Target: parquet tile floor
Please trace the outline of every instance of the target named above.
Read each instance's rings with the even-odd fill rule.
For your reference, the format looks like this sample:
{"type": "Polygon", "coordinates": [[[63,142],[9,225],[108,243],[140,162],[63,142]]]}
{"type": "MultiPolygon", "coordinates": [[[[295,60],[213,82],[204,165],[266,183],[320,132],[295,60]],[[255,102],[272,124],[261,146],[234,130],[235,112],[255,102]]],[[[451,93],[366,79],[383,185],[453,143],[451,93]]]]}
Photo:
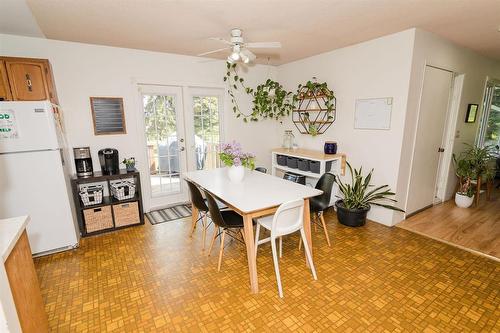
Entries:
{"type": "Polygon", "coordinates": [[[321,229],[313,233],[314,258],[319,280],[314,282],[297,247],[298,237],[286,238],[283,243],[283,257],[280,262],[285,297],[281,300],[277,294],[270,245],[260,246],[258,256],[259,295],[250,294],[245,249],[237,242],[227,243],[221,273],[217,272],[217,252],[208,257],[201,253],[201,233],[198,229],[193,238],[189,238],[189,222],[182,221],[128,228],[116,232],[82,239],[80,249],[39,258],[35,261],[52,332],[278,332],[500,332],[500,263],[399,228],[390,228],[370,222],[364,227],[355,229],[339,225],[334,214],[328,214],[327,219],[332,245],[328,248],[321,229]]]}

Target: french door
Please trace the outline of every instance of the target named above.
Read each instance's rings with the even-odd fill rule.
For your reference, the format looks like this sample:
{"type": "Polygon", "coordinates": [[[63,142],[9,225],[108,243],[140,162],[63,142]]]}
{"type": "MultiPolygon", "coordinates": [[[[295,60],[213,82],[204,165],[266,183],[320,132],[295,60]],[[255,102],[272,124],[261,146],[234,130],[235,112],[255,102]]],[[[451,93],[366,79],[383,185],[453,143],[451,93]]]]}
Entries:
{"type": "Polygon", "coordinates": [[[145,207],[148,211],[178,203],[188,201],[187,188],[182,176],[186,171],[210,169],[218,166],[217,148],[221,138],[221,118],[223,90],[206,88],[195,88],[176,86],[146,85],[139,85],[143,113],[142,122],[145,138],[145,157],[147,161],[141,168],[144,174],[149,175],[145,185],[145,207]]]}

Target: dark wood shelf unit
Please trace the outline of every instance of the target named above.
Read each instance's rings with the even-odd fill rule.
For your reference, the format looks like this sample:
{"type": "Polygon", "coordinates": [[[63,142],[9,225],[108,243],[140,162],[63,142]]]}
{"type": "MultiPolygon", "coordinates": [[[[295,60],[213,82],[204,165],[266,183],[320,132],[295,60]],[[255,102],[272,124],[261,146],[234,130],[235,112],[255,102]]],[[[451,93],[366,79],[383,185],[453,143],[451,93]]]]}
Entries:
{"type": "Polygon", "coordinates": [[[121,229],[137,225],[144,224],[144,215],[142,199],[140,173],[136,170],[133,172],[128,172],[124,169],[120,169],[119,173],[111,175],[104,175],[99,171],[88,177],[79,177],[73,176],[71,182],[77,217],[79,227],[81,236],[84,237],[121,229]],[[117,205],[132,202],[138,202],[139,217],[140,223],[123,226],[116,226],[114,213],[112,208],[113,227],[91,232],[87,232],[85,225],[84,214],[84,210],[93,209],[109,206],[117,205]],[[106,183],[103,193],[108,192],[108,196],[103,195],[103,199],[101,203],[93,205],[85,206],[80,198],[79,191],[80,185],[88,184],[91,183],[106,183]],[[112,196],[110,186],[111,181],[134,178],[136,188],[135,196],[129,199],[119,200],[112,196]]]}

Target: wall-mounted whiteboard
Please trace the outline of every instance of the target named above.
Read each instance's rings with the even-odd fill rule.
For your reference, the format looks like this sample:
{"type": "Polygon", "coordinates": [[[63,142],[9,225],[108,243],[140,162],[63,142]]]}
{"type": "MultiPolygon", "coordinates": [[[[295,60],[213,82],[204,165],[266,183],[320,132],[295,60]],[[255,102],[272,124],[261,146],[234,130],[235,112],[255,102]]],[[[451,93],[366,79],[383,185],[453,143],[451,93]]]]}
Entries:
{"type": "Polygon", "coordinates": [[[355,112],[354,129],[379,129],[386,130],[390,129],[392,105],[394,100],[391,96],[387,98],[363,99],[356,99],[355,112]]]}

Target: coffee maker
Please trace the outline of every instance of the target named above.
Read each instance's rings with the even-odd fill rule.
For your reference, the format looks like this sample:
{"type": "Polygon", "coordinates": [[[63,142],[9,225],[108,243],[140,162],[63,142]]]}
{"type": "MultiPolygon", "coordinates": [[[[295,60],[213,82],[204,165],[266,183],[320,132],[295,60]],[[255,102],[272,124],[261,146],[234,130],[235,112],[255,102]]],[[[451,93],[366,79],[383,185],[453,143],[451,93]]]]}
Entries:
{"type": "Polygon", "coordinates": [[[118,150],[111,148],[107,148],[99,150],[98,154],[102,172],[105,175],[119,174],[119,159],[118,150]]]}
{"type": "Polygon", "coordinates": [[[93,168],[91,156],[90,149],[89,147],[76,147],[78,148],[73,148],[73,150],[77,175],[79,177],[88,177],[93,175],[93,168]]]}

